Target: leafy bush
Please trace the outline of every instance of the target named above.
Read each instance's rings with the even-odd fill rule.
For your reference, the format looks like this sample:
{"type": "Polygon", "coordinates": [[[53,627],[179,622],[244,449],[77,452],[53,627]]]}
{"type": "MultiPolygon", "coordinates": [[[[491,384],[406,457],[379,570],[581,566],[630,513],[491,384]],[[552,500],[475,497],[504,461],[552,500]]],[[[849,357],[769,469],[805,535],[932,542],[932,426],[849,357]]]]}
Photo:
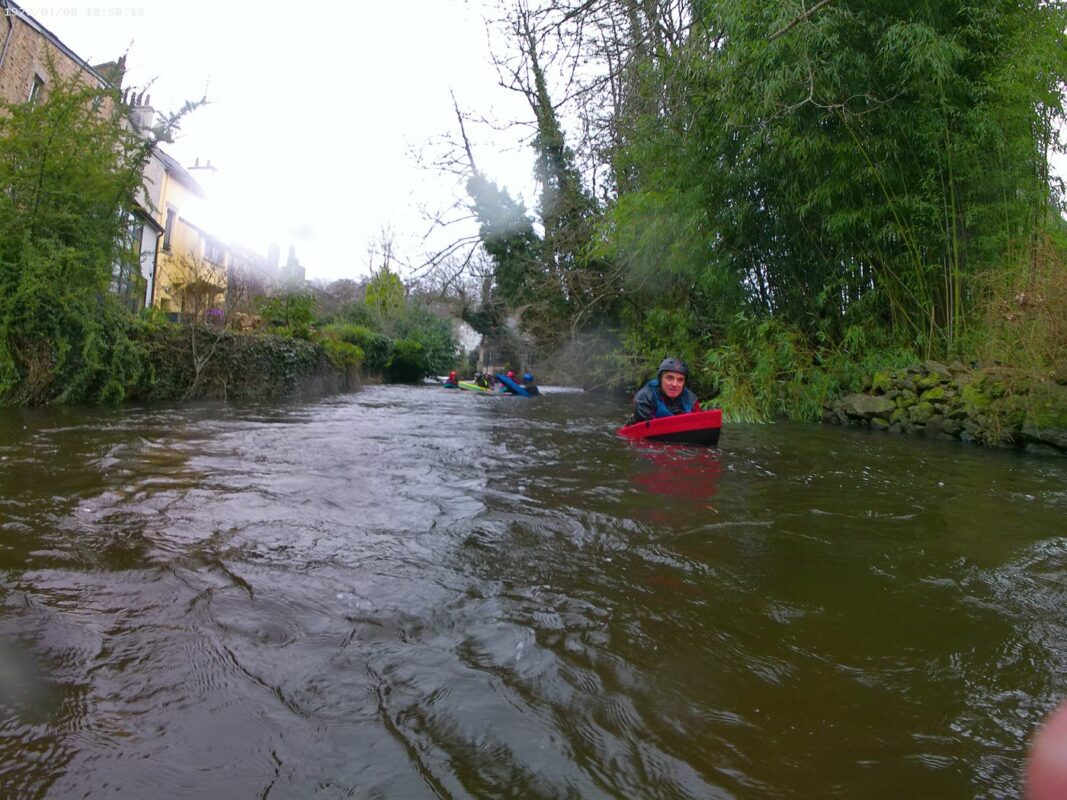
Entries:
{"type": "Polygon", "coordinates": [[[1055,378],[1062,380],[1067,371],[1067,246],[1056,247],[1051,242],[1043,248],[1040,259],[1017,269],[984,275],[984,315],[976,331],[974,349],[984,363],[1008,365],[1036,380],[1055,378]]]}
{"type": "Polygon", "coordinates": [[[99,298],[99,318],[84,340],[81,350],[74,362],[77,366],[74,378],[57,398],[57,402],[93,402],[116,403],[124,401],[128,395],[137,391],[149,372],[147,353],[141,341],[144,323],[129,313],[119,299],[108,294],[99,298]]]}
{"type": "Polygon", "coordinates": [[[346,323],[373,329],[381,327],[381,319],[379,314],[364,302],[346,304],[334,313],[323,318],[323,322],[332,323],[346,323]]]}
{"type": "Polygon", "coordinates": [[[421,348],[421,377],[446,373],[457,366],[457,359],[459,346],[453,334],[451,323],[448,319],[440,319],[424,307],[414,305],[408,307],[394,325],[396,338],[419,344],[421,348]]]}
{"type": "Polygon", "coordinates": [[[363,354],[363,365],[366,370],[378,373],[384,372],[387,368],[393,352],[394,344],[390,338],[361,325],[335,323],[326,327],[322,331],[324,335],[335,340],[359,347],[363,354]]]}
{"type": "Polygon", "coordinates": [[[725,342],[705,354],[700,371],[703,376],[712,376],[721,383],[725,409],[732,419],[743,421],[767,421],[781,415],[795,419],[818,420],[825,400],[834,389],[834,377],[820,366],[817,355],[803,336],[772,318],[757,320],[739,313],[730,327],[725,342]]]}
{"type": "Polygon", "coordinates": [[[397,342],[388,366],[386,374],[390,381],[405,383],[415,383],[428,374],[426,370],[426,353],[422,343],[405,339],[397,342]]]}
{"type": "Polygon", "coordinates": [[[185,326],[169,324],[160,326],[145,326],[143,344],[147,357],[145,377],[126,398],[137,400],[161,400],[181,398],[265,399],[288,396],[327,380],[330,388],[347,388],[347,369],[339,369],[332,359],[326,346],[296,338],[204,328],[199,331],[201,351],[210,347],[213,356],[203,364],[199,377],[194,368],[193,340],[185,326]]]}
{"type": "Polygon", "coordinates": [[[314,320],[315,298],[310,294],[293,294],[277,296],[262,300],[258,313],[274,328],[274,332],[284,336],[291,336],[302,339],[310,339],[312,334],[312,324],[314,320]]]}
{"type": "Polygon", "coordinates": [[[364,351],[359,346],[347,342],[326,338],[321,342],[329,360],[338,368],[351,367],[359,367],[363,364],[365,357],[364,351]]]}

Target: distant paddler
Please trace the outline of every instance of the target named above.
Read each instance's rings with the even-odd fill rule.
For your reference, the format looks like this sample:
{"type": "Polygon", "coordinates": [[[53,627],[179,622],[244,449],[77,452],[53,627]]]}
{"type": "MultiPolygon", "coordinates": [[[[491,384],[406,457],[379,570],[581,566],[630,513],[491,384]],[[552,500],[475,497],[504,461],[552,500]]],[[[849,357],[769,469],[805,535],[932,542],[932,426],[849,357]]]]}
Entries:
{"type": "Polygon", "coordinates": [[[525,372],[523,376],[523,388],[525,388],[529,395],[534,396],[540,395],[540,391],[535,382],[534,377],[531,372],[525,372]]]}

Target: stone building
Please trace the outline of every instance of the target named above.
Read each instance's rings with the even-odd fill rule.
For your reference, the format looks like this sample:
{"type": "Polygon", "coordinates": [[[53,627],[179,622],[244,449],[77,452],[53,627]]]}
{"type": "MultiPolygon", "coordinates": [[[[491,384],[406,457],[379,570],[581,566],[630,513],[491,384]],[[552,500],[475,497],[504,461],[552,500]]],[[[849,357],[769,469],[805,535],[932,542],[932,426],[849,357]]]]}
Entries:
{"type": "Polygon", "coordinates": [[[112,85],[108,79],[117,74],[120,82],[125,65],[123,59],[94,67],[83,60],[26,11],[10,0],[0,0],[0,98],[11,103],[32,102],[46,95],[51,77],[49,64],[60,78],[70,78],[81,73],[87,82],[99,87],[112,85]]]}

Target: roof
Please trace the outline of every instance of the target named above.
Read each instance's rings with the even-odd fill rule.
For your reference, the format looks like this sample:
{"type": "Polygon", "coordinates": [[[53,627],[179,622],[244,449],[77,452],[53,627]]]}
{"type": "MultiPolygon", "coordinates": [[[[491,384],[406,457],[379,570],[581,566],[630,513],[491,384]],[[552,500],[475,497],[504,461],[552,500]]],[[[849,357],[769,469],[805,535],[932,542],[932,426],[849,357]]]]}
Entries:
{"type": "Polygon", "coordinates": [[[157,234],[162,234],[164,231],[164,227],[157,222],[151,214],[145,207],[138,203],[135,206],[134,210],[141,221],[147,224],[155,230],[157,234]]]}
{"type": "Polygon", "coordinates": [[[167,173],[171,175],[182,184],[188,188],[201,198],[206,197],[206,193],[203,188],[179,162],[161,149],[157,147],[155,151],[163,165],[167,173]]]}

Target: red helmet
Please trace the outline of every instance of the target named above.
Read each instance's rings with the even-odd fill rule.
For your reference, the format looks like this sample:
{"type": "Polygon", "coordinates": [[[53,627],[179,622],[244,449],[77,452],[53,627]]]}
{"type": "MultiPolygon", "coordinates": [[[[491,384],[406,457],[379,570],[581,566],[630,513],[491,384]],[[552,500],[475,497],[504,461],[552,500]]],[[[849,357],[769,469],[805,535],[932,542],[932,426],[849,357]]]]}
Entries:
{"type": "Polygon", "coordinates": [[[515,377],[515,372],[512,370],[508,370],[506,376],[510,379],[514,379],[515,377]]]}

